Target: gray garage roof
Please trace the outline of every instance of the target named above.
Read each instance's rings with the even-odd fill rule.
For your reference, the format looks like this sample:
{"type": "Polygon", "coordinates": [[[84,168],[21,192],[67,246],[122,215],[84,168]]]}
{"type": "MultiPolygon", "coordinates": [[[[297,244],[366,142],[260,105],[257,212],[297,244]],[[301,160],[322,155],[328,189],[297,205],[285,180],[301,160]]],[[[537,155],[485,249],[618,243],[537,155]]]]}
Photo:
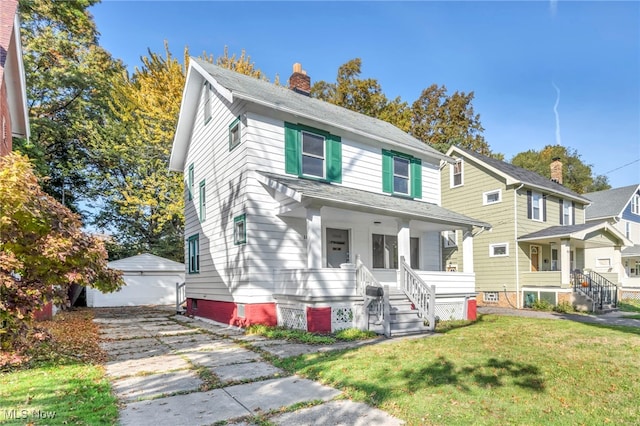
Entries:
{"type": "Polygon", "coordinates": [[[489,223],[471,218],[430,203],[365,191],[324,182],[293,177],[264,172],[257,173],[267,179],[260,179],[267,185],[281,192],[293,191],[292,195],[302,202],[306,199],[311,200],[321,201],[323,205],[341,208],[346,208],[368,212],[374,212],[394,216],[405,217],[416,220],[429,221],[445,224],[491,228],[489,223]]]}
{"type": "Polygon", "coordinates": [[[586,219],[591,220],[603,218],[610,218],[620,216],[626,207],[634,193],[639,189],[638,183],[633,185],[602,191],[587,193],[583,195],[591,200],[592,204],[586,209],[586,219]]]}
{"type": "Polygon", "coordinates": [[[217,82],[232,93],[236,97],[302,116],[347,130],[355,131],[375,140],[402,145],[421,151],[426,155],[439,159],[451,161],[448,157],[393,125],[389,123],[330,103],[294,92],[293,90],[222,68],[198,58],[189,59],[194,62],[204,70],[217,82]]]}

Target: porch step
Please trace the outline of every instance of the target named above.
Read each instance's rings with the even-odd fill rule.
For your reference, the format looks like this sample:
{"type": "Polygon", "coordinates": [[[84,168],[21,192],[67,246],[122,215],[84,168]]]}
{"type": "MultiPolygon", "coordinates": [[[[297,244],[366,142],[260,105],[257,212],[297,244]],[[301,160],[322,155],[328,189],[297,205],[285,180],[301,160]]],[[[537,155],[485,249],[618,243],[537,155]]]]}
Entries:
{"type": "MultiPolygon", "coordinates": [[[[424,324],[425,319],[418,316],[418,310],[413,309],[413,305],[402,290],[394,288],[389,290],[389,299],[391,307],[390,316],[390,327],[392,336],[401,336],[426,333],[430,330],[424,324]]],[[[384,333],[382,325],[374,324],[370,322],[370,329],[379,333],[384,333]]],[[[371,318],[375,321],[375,315],[371,318]]]]}

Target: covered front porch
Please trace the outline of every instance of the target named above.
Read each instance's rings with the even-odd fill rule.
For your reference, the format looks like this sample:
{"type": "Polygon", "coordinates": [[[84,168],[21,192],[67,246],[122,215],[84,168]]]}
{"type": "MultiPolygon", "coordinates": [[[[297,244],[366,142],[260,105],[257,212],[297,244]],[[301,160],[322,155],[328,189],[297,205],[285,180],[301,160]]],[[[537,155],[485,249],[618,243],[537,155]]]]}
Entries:
{"type": "Polygon", "coordinates": [[[519,248],[525,259],[520,268],[519,281],[522,292],[524,306],[534,298],[537,291],[538,296],[544,292],[549,301],[553,302],[551,294],[555,294],[555,305],[562,300],[571,302],[570,292],[575,291],[591,298],[605,291],[617,294],[617,286],[621,283],[622,260],[621,249],[630,243],[617,229],[604,222],[599,224],[586,224],[566,226],[556,226],[522,236],[518,240],[519,248]]]}
{"type": "Polygon", "coordinates": [[[278,269],[273,271],[274,297],[283,316],[297,316],[296,321],[303,322],[299,315],[294,315],[291,310],[305,308],[306,315],[314,315],[318,310],[327,309],[333,313],[331,330],[364,323],[362,307],[366,304],[365,286],[359,277],[366,273],[368,285],[402,290],[403,271],[409,270],[438,296],[458,296],[463,298],[475,292],[475,276],[473,272],[473,236],[490,225],[425,202],[373,193],[321,182],[271,174],[260,173],[260,182],[271,191],[272,196],[279,202],[278,216],[305,220],[306,266],[278,269]],[[443,272],[442,252],[443,234],[455,230],[464,249],[463,272],[443,272]]]}

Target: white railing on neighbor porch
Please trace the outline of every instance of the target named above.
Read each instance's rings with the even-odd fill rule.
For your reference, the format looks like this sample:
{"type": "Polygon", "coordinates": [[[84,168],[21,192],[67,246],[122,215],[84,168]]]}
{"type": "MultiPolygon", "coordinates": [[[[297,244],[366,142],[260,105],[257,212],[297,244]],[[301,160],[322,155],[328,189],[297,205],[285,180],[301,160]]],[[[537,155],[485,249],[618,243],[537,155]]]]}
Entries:
{"type": "Polygon", "coordinates": [[[182,283],[176,283],[176,313],[182,313],[182,309],[181,307],[186,301],[186,283],[184,282],[182,283]]]}
{"type": "Polygon", "coordinates": [[[368,326],[369,320],[368,316],[372,314],[377,316],[377,323],[382,324],[385,336],[390,337],[391,333],[390,324],[390,313],[389,290],[388,286],[383,287],[370,271],[361,261],[359,254],[356,258],[356,292],[362,297],[364,302],[363,307],[363,314],[366,315],[368,326]],[[378,288],[382,289],[382,297],[373,297],[367,295],[367,287],[372,288],[378,288]]]}
{"type": "Polygon", "coordinates": [[[400,257],[400,270],[399,275],[400,281],[399,286],[405,293],[422,316],[424,318],[428,320],[428,327],[432,332],[435,328],[435,315],[436,293],[436,285],[429,286],[414,272],[406,262],[403,256],[400,257]]]}

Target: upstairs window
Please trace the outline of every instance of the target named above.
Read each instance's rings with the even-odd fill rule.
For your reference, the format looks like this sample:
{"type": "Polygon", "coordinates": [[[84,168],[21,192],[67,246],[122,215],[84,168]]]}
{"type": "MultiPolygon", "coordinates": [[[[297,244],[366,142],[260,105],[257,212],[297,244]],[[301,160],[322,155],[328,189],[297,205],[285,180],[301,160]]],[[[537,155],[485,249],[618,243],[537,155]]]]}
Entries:
{"type": "Polygon", "coordinates": [[[527,191],[527,208],[528,218],[538,221],[546,222],[546,196],[540,193],[531,191],[527,191]]]}
{"type": "Polygon", "coordinates": [[[450,165],[451,177],[451,182],[450,186],[452,187],[463,186],[463,161],[458,159],[454,165],[450,165]]]}
{"type": "Polygon", "coordinates": [[[204,179],[199,185],[199,200],[200,222],[204,222],[206,218],[206,187],[204,179]]]}
{"type": "Polygon", "coordinates": [[[561,218],[560,225],[575,225],[575,206],[573,202],[566,200],[560,200],[561,210],[561,218]]]}
{"type": "Polygon", "coordinates": [[[195,165],[191,164],[188,169],[187,187],[188,195],[188,200],[192,200],[193,198],[194,182],[194,166],[195,165]]]}
{"type": "Polygon", "coordinates": [[[383,192],[416,198],[422,198],[422,169],[421,160],[415,157],[394,151],[382,150],[383,192]]]}
{"type": "Polygon", "coordinates": [[[493,190],[495,191],[491,191],[485,192],[483,194],[483,205],[486,205],[493,204],[501,202],[501,190],[493,190]]]}
{"type": "Polygon", "coordinates": [[[631,211],[633,214],[640,215],[640,195],[636,194],[632,197],[631,207],[631,211]]]}
{"type": "Polygon", "coordinates": [[[211,106],[211,88],[209,83],[205,81],[204,86],[204,94],[203,98],[204,106],[204,123],[205,125],[210,121],[212,117],[211,106]]]}
{"type": "Polygon", "coordinates": [[[246,214],[241,215],[234,218],[234,245],[240,245],[247,243],[246,230],[246,214]]]}
{"type": "Polygon", "coordinates": [[[229,126],[229,149],[230,151],[238,145],[240,144],[241,138],[241,134],[240,117],[237,117],[229,126]]]}
{"type": "Polygon", "coordinates": [[[342,183],[342,149],[341,138],[324,131],[297,124],[285,123],[285,172],[303,177],[315,178],[338,183],[342,183]]]}

